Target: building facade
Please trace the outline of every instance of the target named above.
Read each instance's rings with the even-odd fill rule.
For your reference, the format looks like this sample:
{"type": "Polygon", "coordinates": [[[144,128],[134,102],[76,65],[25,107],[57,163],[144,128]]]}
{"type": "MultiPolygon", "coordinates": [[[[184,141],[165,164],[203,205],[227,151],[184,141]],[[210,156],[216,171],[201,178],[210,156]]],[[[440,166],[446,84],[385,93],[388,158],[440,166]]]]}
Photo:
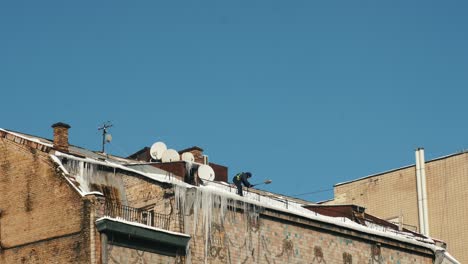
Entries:
{"type": "Polygon", "coordinates": [[[244,197],[237,196],[235,187],[223,181],[211,181],[199,176],[193,168],[203,165],[185,161],[185,171],[180,172],[179,163],[161,165],[161,161],[150,161],[121,158],[68,145],[68,125],[60,123],[54,125],[54,139],[50,140],[0,129],[0,263],[216,263],[346,263],[459,263],[444,250],[444,244],[425,236],[395,226],[366,214],[362,208],[353,206],[337,207],[312,204],[306,201],[290,198],[259,190],[247,190],[244,197]]]}
{"type": "MultiPolygon", "coordinates": [[[[420,170],[424,169],[426,181],[426,201],[427,229],[428,235],[442,240],[447,243],[449,251],[462,263],[468,263],[468,254],[466,250],[468,243],[468,226],[468,212],[466,208],[468,201],[468,152],[462,152],[434,159],[424,163],[420,170]]],[[[338,184],[334,186],[334,199],[323,204],[346,204],[351,203],[366,207],[368,212],[393,222],[399,222],[404,226],[412,230],[419,231],[423,230],[422,225],[425,224],[421,220],[424,216],[420,207],[425,205],[418,197],[418,180],[417,173],[418,169],[416,165],[412,165],[362,178],[352,181],[338,184]]],[[[425,198],[420,194],[419,198],[425,198]]]]}

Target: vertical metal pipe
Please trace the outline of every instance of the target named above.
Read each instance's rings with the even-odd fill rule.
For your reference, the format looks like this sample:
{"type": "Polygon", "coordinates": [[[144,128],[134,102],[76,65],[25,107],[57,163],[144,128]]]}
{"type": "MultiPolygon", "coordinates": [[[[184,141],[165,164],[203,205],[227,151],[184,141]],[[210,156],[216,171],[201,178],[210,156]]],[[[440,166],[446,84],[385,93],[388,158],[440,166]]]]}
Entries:
{"type": "Polygon", "coordinates": [[[420,174],[421,178],[421,183],[422,191],[421,189],[422,198],[423,214],[424,226],[425,228],[423,234],[429,236],[429,226],[428,211],[427,190],[426,180],[425,167],[425,163],[424,150],[422,147],[419,152],[420,160],[420,166],[421,170],[420,174]]]}
{"type": "Polygon", "coordinates": [[[423,233],[423,235],[425,231],[424,220],[423,204],[422,197],[422,190],[421,173],[421,169],[420,156],[419,154],[420,148],[417,148],[415,153],[416,163],[416,181],[417,187],[416,185],[417,193],[418,210],[419,228],[419,232],[423,233]]]}

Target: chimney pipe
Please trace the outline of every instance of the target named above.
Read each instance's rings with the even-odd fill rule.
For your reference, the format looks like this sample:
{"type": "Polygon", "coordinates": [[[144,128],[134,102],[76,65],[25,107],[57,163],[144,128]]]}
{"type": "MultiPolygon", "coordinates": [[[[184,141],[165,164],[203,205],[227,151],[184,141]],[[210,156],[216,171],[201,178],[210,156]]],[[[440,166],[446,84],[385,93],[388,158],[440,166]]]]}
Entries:
{"type": "Polygon", "coordinates": [[[54,148],[60,151],[67,152],[68,152],[69,143],[68,142],[68,130],[70,127],[70,125],[60,122],[53,124],[52,127],[54,129],[54,133],[53,144],[54,148]]]}

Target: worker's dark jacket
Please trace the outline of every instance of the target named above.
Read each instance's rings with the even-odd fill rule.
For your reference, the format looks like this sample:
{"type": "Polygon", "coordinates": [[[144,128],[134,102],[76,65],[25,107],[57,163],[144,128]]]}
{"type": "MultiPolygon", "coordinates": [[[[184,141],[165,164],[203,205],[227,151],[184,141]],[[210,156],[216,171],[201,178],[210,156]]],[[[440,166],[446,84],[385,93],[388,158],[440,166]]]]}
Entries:
{"type": "Polygon", "coordinates": [[[233,177],[233,182],[237,185],[241,183],[245,186],[247,187],[251,187],[252,186],[249,182],[247,178],[247,174],[245,173],[239,173],[233,177]]]}

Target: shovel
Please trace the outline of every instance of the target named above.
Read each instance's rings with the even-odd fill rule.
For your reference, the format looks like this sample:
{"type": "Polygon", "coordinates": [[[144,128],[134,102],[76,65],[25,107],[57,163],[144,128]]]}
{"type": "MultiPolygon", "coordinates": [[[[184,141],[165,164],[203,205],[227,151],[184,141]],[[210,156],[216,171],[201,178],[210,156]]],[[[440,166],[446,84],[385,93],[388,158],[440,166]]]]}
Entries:
{"type": "Polygon", "coordinates": [[[252,187],[264,184],[268,184],[272,183],[272,180],[268,180],[270,179],[266,180],[260,183],[253,184],[252,187]]]}

